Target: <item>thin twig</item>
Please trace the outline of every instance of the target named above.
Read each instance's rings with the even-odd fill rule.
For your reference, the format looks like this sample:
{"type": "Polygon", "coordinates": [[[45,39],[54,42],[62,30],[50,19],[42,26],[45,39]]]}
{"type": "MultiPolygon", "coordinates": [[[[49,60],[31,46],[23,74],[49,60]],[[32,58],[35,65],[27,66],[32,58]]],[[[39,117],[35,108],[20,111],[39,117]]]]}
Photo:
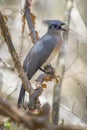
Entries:
{"type": "Polygon", "coordinates": [[[14,71],[14,67],[10,66],[7,62],[0,57],[0,61],[3,63],[4,67],[9,69],[13,71],[14,71]]]}
{"type": "MultiPolygon", "coordinates": [[[[54,124],[58,124],[59,116],[60,101],[60,97],[62,84],[64,76],[65,70],[65,62],[67,50],[66,45],[67,47],[68,37],[68,32],[69,31],[63,33],[63,46],[59,54],[57,65],[56,72],[59,73],[60,71],[61,76],[60,74],[61,77],[59,78],[61,78],[59,83],[56,83],[54,87],[53,98],[52,114],[52,121],[54,124]],[[64,63],[61,63],[61,61],[62,59],[64,63]]],[[[68,5],[68,1],[69,3],[70,1],[69,2],[68,0],[66,7],[67,14],[66,18],[67,26],[67,31],[69,28],[70,21],[70,17],[71,13],[70,15],[73,6],[73,2],[71,2],[71,5],[71,6],[67,8],[68,5]]]]}
{"type": "Polygon", "coordinates": [[[25,0],[25,4],[24,13],[25,19],[26,17],[27,22],[30,32],[31,39],[34,44],[39,38],[39,35],[38,34],[36,30],[35,32],[35,18],[34,14],[31,13],[30,7],[31,5],[30,4],[30,0],[25,0]]]}

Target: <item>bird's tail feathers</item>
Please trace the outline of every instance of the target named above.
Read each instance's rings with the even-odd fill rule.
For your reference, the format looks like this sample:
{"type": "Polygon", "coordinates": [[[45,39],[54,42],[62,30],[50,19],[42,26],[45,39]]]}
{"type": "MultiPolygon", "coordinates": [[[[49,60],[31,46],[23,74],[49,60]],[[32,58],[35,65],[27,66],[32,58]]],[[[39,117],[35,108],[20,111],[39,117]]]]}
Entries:
{"type": "Polygon", "coordinates": [[[25,89],[21,86],[21,88],[18,100],[17,107],[19,108],[23,106],[24,102],[25,93],[25,89]]]}

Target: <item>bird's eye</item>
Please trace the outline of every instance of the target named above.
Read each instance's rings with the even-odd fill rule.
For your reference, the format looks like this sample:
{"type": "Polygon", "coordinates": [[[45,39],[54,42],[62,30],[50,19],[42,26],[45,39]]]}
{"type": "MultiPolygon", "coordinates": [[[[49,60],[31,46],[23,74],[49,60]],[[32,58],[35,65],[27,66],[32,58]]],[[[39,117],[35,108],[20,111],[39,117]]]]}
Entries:
{"type": "Polygon", "coordinates": [[[52,29],[58,29],[58,25],[54,24],[53,24],[49,27],[52,29]]]}

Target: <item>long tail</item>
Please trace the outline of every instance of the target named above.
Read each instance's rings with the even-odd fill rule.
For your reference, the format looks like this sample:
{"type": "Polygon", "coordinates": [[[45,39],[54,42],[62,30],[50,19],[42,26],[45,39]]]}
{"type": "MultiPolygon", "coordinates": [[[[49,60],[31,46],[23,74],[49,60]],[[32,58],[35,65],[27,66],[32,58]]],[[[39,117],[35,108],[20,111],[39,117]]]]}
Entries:
{"type": "Polygon", "coordinates": [[[20,108],[24,103],[25,91],[25,90],[21,85],[21,88],[18,100],[17,107],[20,108]]]}

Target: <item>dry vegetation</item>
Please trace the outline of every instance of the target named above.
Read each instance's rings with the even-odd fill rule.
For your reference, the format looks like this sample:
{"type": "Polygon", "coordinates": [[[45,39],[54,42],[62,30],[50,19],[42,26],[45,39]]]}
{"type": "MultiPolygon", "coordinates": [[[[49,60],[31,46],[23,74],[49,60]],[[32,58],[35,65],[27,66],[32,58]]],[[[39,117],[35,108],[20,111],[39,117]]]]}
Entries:
{"type": "MultiPolygon", "coordinates": [[[[20,125],[24,126],[24,129],[27,128],[31,130],[41,129],[48,130],[86,130],[87,128],[82,127],[78,125],[78,126],[71,125],[69,126],[63,124],[65,124],[64,119],[58,126],[59,118],[60,99],[61,95],[62,84],[64,76],[64,75],[72,66],[76,61],[78,57],[76,57],[75,61],[74,59],[72,64],[71,64],[66,68],[65,69],[65,64],[62,64],[61,61],[66,61],[67,51],[67,49],[65,49],[69,40],[69,32],[71,16],[71,12],[73,7],[73,0],[66,2],[66,10],[67,14],[65,16],[65,20],[67,23],[67,28],[66,26],[67,32],[63,34],[63,46],[58,58],[57,62],[57,66],[55,70],[57,74],[58,73],[60,72],[60,76],[59,77],[54,74],[52,76],[45,74],[40,74],[36,82],[37,82],[37,86],[36,89],[33,88],[31,83],[28,80],[26,74],[23,69],[20,61],[20,57],[15,49],[11,34],[8,27],[8,18],[1,13],[4,13],[0,11],[0,21],[1,37],[1,41],[5,41],[5,42],[8,47],[9,53],[10,53],[14,63],[14,67],[13,67],[8,64],[2,59],[0,57],[0,60],[6,68],[10,69],[11,71],[15,71],[15,67],[18,73],[19,74],[17,74],[22,81],[24,87],[27,92],[28,92],[29,96],[29,103],[25,104],[22,109],[18,109],[17,106],[12,104],[6,100],[5,101],[3,96],[0,96],[0,130],[5,128],[10,130],[12,129],[14,130],[15,128],[12,127],[14,126],[13,124],[17,125],[17,129],[21,129],[20,125]],[[48,81],[52,82],[53,79],[57,79],[56,80],[54,87],[53,97],[52,112],[50,112],[51,110],[50,106],[48,103],[42,106],[39,100],[39,98],[42,94],[44,90],[43,88],[48,86],[43,82],[48,82],[48,81]]],[[[23,10],[22,23],[22,33],[26,32],[25,31],[26,25],[26,20],[30,33],[29,35],[33,44],[39,39],[39,34],[36,30],[35,26],[35,22],[37,17],[33,14],[31,13],[32,5],[32,1],[30,0],[25,0],[25,5],[23,10]]],[[[82,88],[80,84],[78,84],[80,87],[85,97],[86,103],[86,108],[87,106],[87,97],[82,88]]],[[[72,113],[74,113],[74,108],[76,104],[76,102],[74,102],[72,108],[72,113]]],[[[74,78],[75,81],[78,82],[78,80],[74,78]]],[[[3,83],[1,82],[0,82],[1,85],[3,83]]],[[[11,96],[10,94],[9,98],[11,96]]],[[[14,90],[13,93],[15,92],[14,90]]]]}

